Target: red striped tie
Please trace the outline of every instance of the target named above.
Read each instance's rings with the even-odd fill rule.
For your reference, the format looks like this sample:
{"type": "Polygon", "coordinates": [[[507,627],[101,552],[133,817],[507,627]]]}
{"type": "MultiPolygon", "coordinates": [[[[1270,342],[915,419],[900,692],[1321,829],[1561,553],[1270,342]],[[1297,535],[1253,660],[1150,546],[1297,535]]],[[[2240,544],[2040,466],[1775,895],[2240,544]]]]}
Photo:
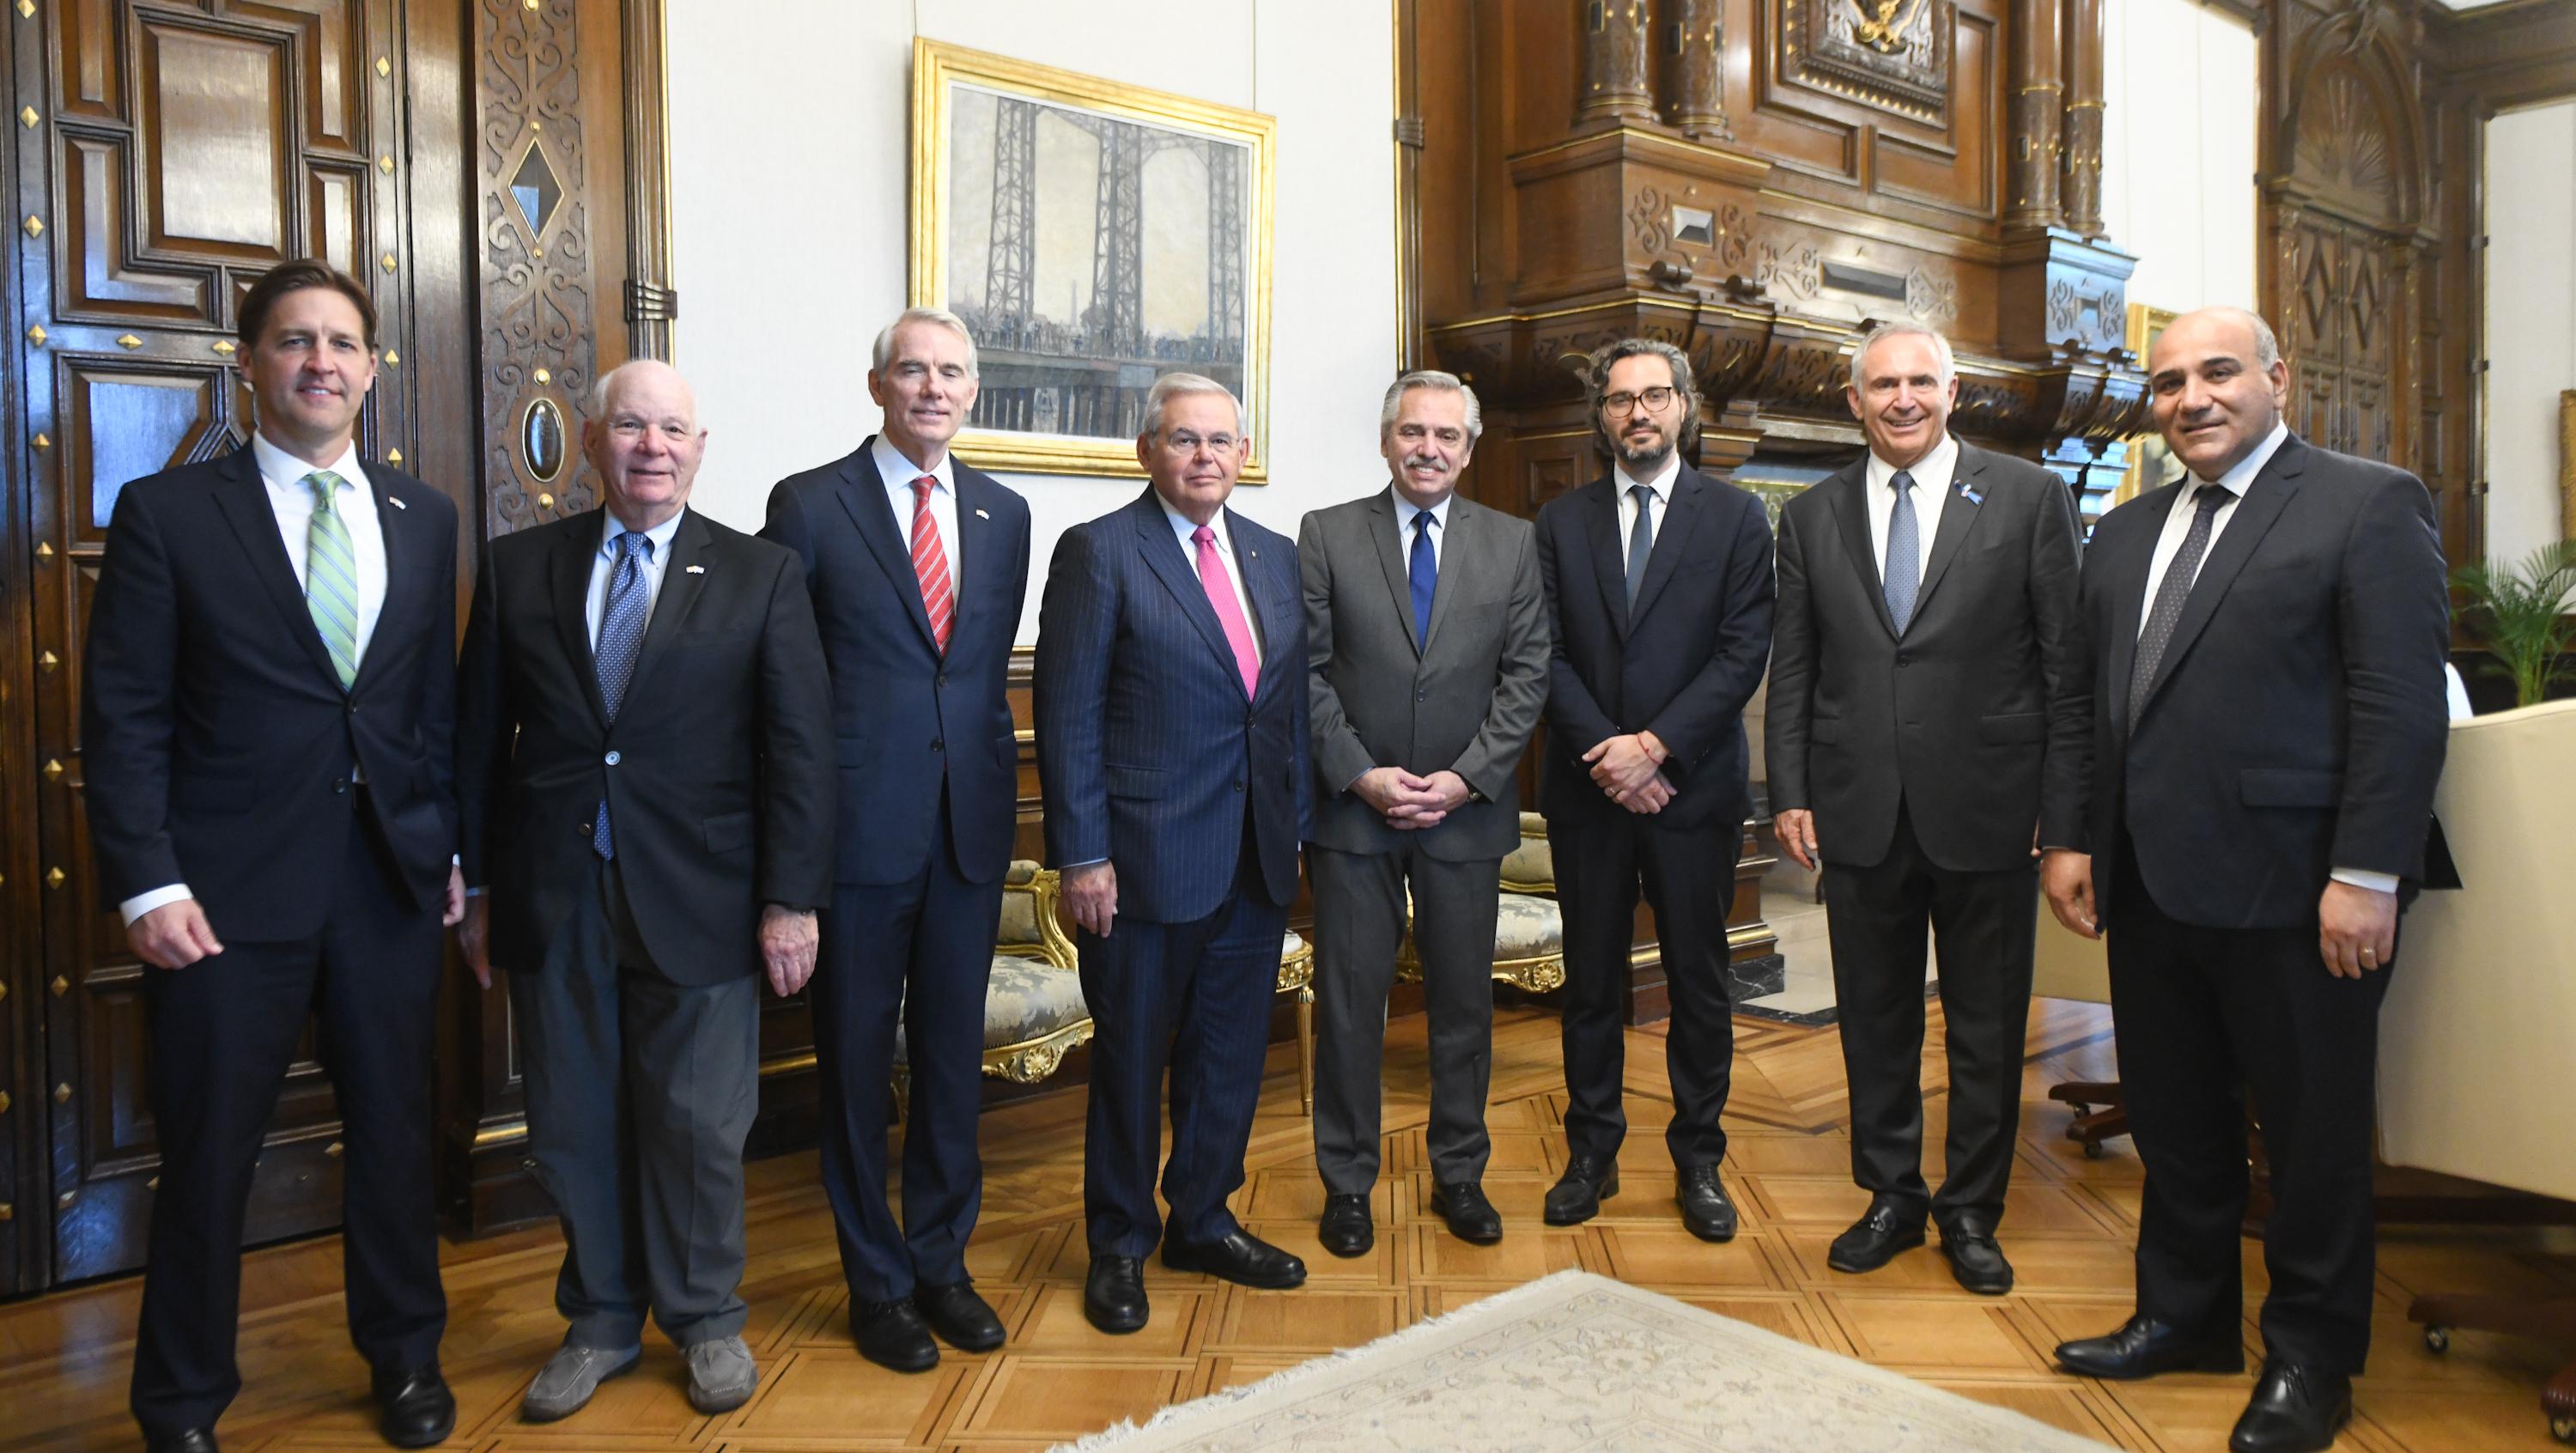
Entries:
{"type": "Polygon", "coordinates": [[[910,552],[934,638],[943,654],[952,634],[954,609],[953,587],[937,525],[929,499],[936,482],[933,477],[923,476],[912,482],[916,502],[911,525],[910,552]]]}

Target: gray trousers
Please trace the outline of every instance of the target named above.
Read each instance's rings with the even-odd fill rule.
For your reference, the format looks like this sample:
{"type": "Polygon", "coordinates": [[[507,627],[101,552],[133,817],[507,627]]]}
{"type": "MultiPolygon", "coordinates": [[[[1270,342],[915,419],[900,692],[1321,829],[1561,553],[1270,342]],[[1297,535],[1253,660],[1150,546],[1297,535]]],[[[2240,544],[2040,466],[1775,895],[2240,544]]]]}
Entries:
{"type": "Polygon", "coordinates": [[[1481,1180],[1491,1149],[1484,1119],[1491,1067],[1492,970],[1500,858],[1453,863],[1411,847],[1384,854],[1352,854],[1309,845],[1306,853],[1315,906],[1317,1013],[1313,1128],[1318,1169],[1329,1193],[1365,1194],[1373,1187],[1380,1169],[1381,1090],[1387,1003],[1406,922],[1406,888],[1411,885],[1415,949],[1422,965],[1430,1037],[1431,1111],[1426,1140],[1437,1184],[1481,1180]]]}
{"type": "Polygon", "coordinates": [[[676,985],[656,971],[636,932],[614,867],[600,865],[600,894],[586,899],[552,944],[541,971],[508,976],[522,1061],[534,1173],[559,1210],[567,1245],[555,1298],[576,1345],[619,1351],[638,1344],[647,1310],[670,1339],[683,1346],[739,1335],[748,1318],[739,1290],[746,1256],[743,1147],[757,1110],[759,978],[746,977],[706,986],[676,985]]]}

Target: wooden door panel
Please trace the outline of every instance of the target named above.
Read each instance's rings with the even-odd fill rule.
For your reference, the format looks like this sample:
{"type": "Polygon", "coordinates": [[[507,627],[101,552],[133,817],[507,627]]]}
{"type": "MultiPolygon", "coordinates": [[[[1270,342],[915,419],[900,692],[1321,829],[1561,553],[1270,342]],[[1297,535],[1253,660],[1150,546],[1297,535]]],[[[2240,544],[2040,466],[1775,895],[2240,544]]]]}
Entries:
{"type": "Polygon", "coordinates": [[[76,134],[65,130],[61,158],[61,199],[54,254],[61,317],[112,325],[190,323],[211,326],[215,324],[213,273],[204,268],[137,263],[132,257],[126,196],[130,176],[128,145],[122,136],[76,134]]]}
{"type": "Polygon", "coordinates": [[[57,115],[126,122],[122,32],[127,20],[124,7],[107,0],[64,0],[62,20],[56,34],[58,95],[56,105],[57,115]]]}
{"type": "Polygon", "coordinates": [[[368,180],[364,164],[308,163],[306,188],[308,219],[305,235],[316,254],[353,276],[363,276],[367,263],[360,244],[370,235],[367,216],[368,180]]]}
{"type": "Polygon", "coordinates": [[[268,263],[284,259],[294,238],[294,141],[288,115],[292,49],[281,36],[245,35],[192,20],[153,15],[138,24],[139,127],[144,193],[145,251],[150,255],[268,263]]]}
{"type": "MultiPolygon", "coordinates": [[[[63,519],[77,550],[102,550],[116,496],[126,483],[221,447],[209,448],[210,436],[225,429],[217,408],[224,400],[225,370],[183,371],[146,365],[121,367],[105,360],[62,359],[60,391],[65,503],[63,519]]],[[[85,602],[73,619],[86,622],[85,602]]]]}
{"type": "Polygon", "coordinates": [[[366,63],[362,44],[363,26],[351,0],[286,0],[282,3],[234,3],[230,13],[288,23],[300,29],[306,108],[304,127],[307,147],[355,150],[360,144],[359,120],[364,111],[363,78],[366,63]]]}

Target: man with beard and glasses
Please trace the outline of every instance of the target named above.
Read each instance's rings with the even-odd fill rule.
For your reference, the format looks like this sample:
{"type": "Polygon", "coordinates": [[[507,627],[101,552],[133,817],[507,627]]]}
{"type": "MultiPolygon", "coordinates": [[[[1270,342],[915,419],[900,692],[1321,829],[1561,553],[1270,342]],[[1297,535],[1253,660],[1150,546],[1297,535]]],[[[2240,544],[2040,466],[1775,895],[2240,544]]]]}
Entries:
{"type": "Polygon", "coordinates": [[[1492,974],[1501,859],[1519,844],[1517,767],[1547,693],[1548,654],[1544,602],[1531,526],[1455,495],[1482,425],[1476,395],[1453,374],[1423,370],[1398,377],[1382,401],[1381,448],[1393,475],[1389,489],[1306,516],[1299,546],[1310,662],[1310,715],[1317,804],[1307,860],[1315,898],[1319,1016],[1313,1125],[1317,1162],[1327,1193],[1318,1239],[1335,1256],[1361,1256],[1374,1242],[1368,1198],[1379,1172],[1380,1094],[1387,998],[1410,912],[1430,1019],[1432,1208],[1463,1241],[1489,1244],[1502,1236],[1501,1218],[1480,1186],[1490,1147],[1484,1120],[1491,1057],[1492,974]]]}
{"type": "Polygon", "coordinates": [[[1567,978],[1562,1030],[1568,1096],[1566,1169],[1544,1201],[1548,1225],[1584,1222],[1618,1186],[1616,1156],[1624,1135],[1622,1005],[1640,889],[1652,907],[1673,1012],[1666,1055],[1675,1108],[1667,1134],[1685,1227],[1707,1241],[1730,1240],[1739,1218],[1720,1178],[1732,1049],[1726,934],[1741,830],[1750,809],[1743,711],[1764,677],[1775,592],[1771,536],[1763,508],[1749,493],[1704,477],[1680,457],[1698,433],[1690,360],[1670,344],[1630,337],[1598,350],[1586,371],[1587,396],[1612,472],[1545,505],[1535,531],[1553,645],[1541,790],[1565,922],[1567,978]]]}

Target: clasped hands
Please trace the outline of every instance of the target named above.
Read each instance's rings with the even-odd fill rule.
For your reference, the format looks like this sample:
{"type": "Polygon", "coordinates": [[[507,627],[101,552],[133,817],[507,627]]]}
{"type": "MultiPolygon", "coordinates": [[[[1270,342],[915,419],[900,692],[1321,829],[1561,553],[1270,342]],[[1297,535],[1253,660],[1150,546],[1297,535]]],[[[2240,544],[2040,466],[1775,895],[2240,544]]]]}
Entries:
{"type": "Polygon", "coordinates": [[[1438,825],[1448,814],[1469,799],[1471,788],[1455,771],[1444,769],[1420,777],[1400,767],[1387,766],[1371,769],[1354,781],[1349,789],[1379,813],[1389,828],[1401,831],[1423,830],[1438,825]]]}
{"type": "MultiPolygon", "coordinates": [[[[2386,965],[2393,958],[2398,909],[2397,895],[2331,879],[2319,899],[2319,953],[2324,966],[2336,977],[2357,979],[2386,965]]],[[[2052,847],[2043,854],[2042,889],[2057,919],[2069,930],[2090,940],[2102,937],[2097,917],[2090,854],[2052,847]]]]}
{"type": "Polygon", "coordinates": [[[1583,754],[1582,760],[1591,764],[1590,778],[1615,802],[1633,813],[1654,814],[1673,798],[1676,790],[1661,769],[1671,753],[1650,730],[1606,738],[1583,754]]]}

